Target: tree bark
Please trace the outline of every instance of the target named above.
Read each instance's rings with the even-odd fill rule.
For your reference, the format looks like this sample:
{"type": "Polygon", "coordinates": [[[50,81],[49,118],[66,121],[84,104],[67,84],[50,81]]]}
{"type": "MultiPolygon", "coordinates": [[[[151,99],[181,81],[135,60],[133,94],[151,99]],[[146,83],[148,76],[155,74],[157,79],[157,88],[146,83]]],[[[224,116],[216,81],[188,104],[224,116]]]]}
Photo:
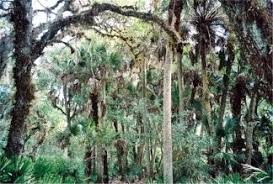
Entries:
{"type": "MultiPolygon", "coordinates": [[[[223,136],[223,123],[225,110],[226,106],[226,102],[228,94],[228,89],[230,77],[231,71],[232,63],[234,59],[234,54],[233,47],[230,42],[229,44],[228,42],[228,51],[227,49],[228,58],[226,66],[226,72],[223,77],[223,86],[222,97],[220,107],[219,119],[217,124],[216,131],[216,142],[218,151],[222,150],[221,149],[221,140],[223,136]]],[[[222,54],[224,54],[222,58],[219,59],[225,59],[225,53],[222,54]]]]}
{"type": "MultiPolygon", "coordinates": [[[[181,14],[183,7],[183,1],[181,0],[170,0],[168,10],[168,23],[175,31],[179,33],[180,32],[181,14]]],[[[180,42],[179,44],[177,44],[175,49],[176,59],[178,63],[178,76],[179,96],[179,110],[178,108],[179,114],[179,120],[181,124],[182,122],[182,113],[184,108],[183,107],[183,88],[184,84],[183,84],[182,65],[183,50],[183,46],[180,42]]]]}
{"type": "MultiPolygon", "coordinates": [[[[232,94],[230,98],[231,106],[231,110],[233,117],[235,121],[235,135],[234,142],[232,148],[234,153],[238,154],[242,154],[242,149],[246,147],[245,146],[244,140],[242,137],[241,126],[240,124],[241,120],[241,116],[242,102],[245,97],[245,91],[246,87],[245,78],[242,76],[238,76],[236,80],[235,85],[232,89],[232,94]]],[[[240,172],[242,167],[240,163],[239,164],[235,164],[234,168],[233,168],[235,172],[240,172]]]]}
{"type": "Polygon", "coordinates": [[[251,164],[253,148],[253,131],[256,123],[255,120],[255,115],[256,97],[257,97],[254,91],[251,97],[250,105],[249,105],[247,121],[246,134],[245,133],[246,137],[246,164],[252,165],[251,164]]]}
{"type": "Polygon", "coordinates": [[[126,181],[126,175],[128,162],[127,161],[128,149],[128,145],[127,141],[126,141],[122,139],[118,139],[114,144],[115,148],[116,146],[118,162],[117,163],[119,169],[118,172],[120,176],[121,174],[121,179],[122,181],[126,181]]]}
{"type": "Polygon", "coordinates": [[[141,116],[141,114],[136,115],[138,116],[137,119],[137,123],[139,128],[138,133],[139,133],[140,141],[139,145],[137,145],[137,148],[136,163],[140,169],[141,167],[144,155],[144,146],[145,146],[143,138],[144,138],[144,129],[143,116],[141,116]]]}
{"type": "MultiPolygon", "coordinates": [[[[99,82],[102,82],[101,86],[103,87],[94,89],[94,91],[91,95],[92,105],[92,111],[93,119],[95,122],[97,135],[101,134],[100,133],[100,128],[103,122],[103,119],[105,115],[106,110],[105,103],[105,86],[106,84],[104,79],[103,79],[99,82]],[[98,93],[100,89],[101,93],[98,93]]],[[[104,145],[102,141],[101,143],[99,136],[97,139],[96,146],[96,151],[97,177],[97,183],[108,183],[109,179],[108,170],[108,156],[107,150],[104,145]]],[[[99,83],[98,86],[100,86],[99,83]]]]}
{"type": "Polygon", "coordinates": [[[67,85],[67,83],[66,81],[63,85],[64,104],[65,108],[66,122],[67,124],[66,131],[68,131],[68,132],[64,137],[65,144],[64,144],[65,156],[71,158],[73,156],[70,148],[70,144],[71,130],[72,117],[71,116],[71,100],[72,96],[71,95],[70,90],[67,85]]]}
{"type": "Polygon", "coordinates": [[[204,44],[201,49],[201,54],[202,72],[202,83],[203,87],[202,92],[202,101],[203,109],[206,111],[202,112],[203,116],[203,124],[207,126],[207,130],[209,135],[212,136],[214,135],[214,128],[212,124],[211,117],[211,108],[209,98],[209,83],[207,71],[206,56],[206,49],[204,44]]]}
{"type": "Polygon", "coordinates": [[[184,88],[183,71],[182,61],[183,55],[183,48],[179,48],[179,49],[180,50],[176,49],[176,57],[178,65],[178,79],[179,95],[179,119],[181,124],[183,121],[182,112],[183,114],[184,109],[184,105],[183,94],[184,88]]]}
{"type": "Polygon", "coordinates": [[[15,99],[15,103],[13,108],[11,112],[11,122],[6,149],[7,155],[19,155],[22,151],[23,146],[24,142],[23,141],[25,125],[26,118],[30,112],[31,102],[34,98],[34,87],[31,81],[31,74],[32,62],[31,58],[32,46],[32,0],[14,0],[13,5],[13,12],[11,18],[14,24],[15,37],[14,42],[14,46],[15,50],[14,54],[15,60],[15,66],[13,70],[14,74],[14,79],[16,88],[15,99]]]}
{"type": "Polygon", "coordinates": [[[108,154],[106,149],[104,149],[103,156],[103,165],[104,171],[103,169],[104,177],[103,179],[104,183],[108,183],[109,182],[108,167],[108,161],[107,157],[108,159],[108,154]]]}
{"type": "MultiPolygon", "coordinates": [[[[169,184],[173,183],[173,173],[172,152],[172,127],[171,123],[172,117],[172,105],[171,82],[171,77],[172,73],[171,68],[173,57],[173,49],[170,45],[170,43],[166,43],[166,54],[164,66],[163,92],[163,120],[164,118],[163,125],[163,168],[164,182],[169,184]]],[[[176,31],[174,32],[179,32],[180,20],[181,14],[183,7],[183,1],[179,0],[170,0],[168,10],[168,25],[176,31]]],[[[181,37],[180,35],[179,33],[179,37],[181,37]]],[[[182,54],[181,52],[181,56],[182,58],[182,54]]],[[[180,51],[179,48],[178,51],[180,51]]]]}
{"type": "Polygon", "coordinates": [[[234,152],[237,153],[241,152],[243,147],[244,147],[243,142],[241,131],[240,121],[241,117],[242,100],[245,98],[245,91],[246,87],[245,78],[242,76],[238,76],[236,80],[235,85],[232,90],[231,103],[231,109],[233,116],[233,117],[236,121],[235,130],[235,139],[233,149],[234,152]]]}
{"type": "Polygon", "coordinates": [[[90,181],[90,177],[94,174],[95,174],[95,158],[96,154],[95,156],[96,151],[94,147],[92,149],[92,147],[88,145],[87,147],[86,145],[86,150],[84,159],[85,167],[85,175],[88,179],[88,181],[90,181]]]}
{"type": "Polygon", "coordinates": [[[172,139],[171,120],[172,116],[171,107],[171,71],[172,59],[173,59],[172,55],[172,51],[169,45],[167,45],[166,48],[166,54],[164,66],[164,84],[163,105],[163,114],[164,118],[163,127],[163,164],[164,182],[169,184],[173,183],[173,174],[172,153],[172,139]]]}

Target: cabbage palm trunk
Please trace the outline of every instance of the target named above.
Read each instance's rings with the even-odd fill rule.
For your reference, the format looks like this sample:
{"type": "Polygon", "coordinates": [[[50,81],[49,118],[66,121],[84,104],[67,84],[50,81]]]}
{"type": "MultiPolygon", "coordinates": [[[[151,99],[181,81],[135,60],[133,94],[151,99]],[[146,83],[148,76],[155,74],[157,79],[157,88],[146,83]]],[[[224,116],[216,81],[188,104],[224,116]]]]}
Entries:
{"type": "MultiPolygon", "coordinates": [[[[244,140],[242,136],[241,125],[240,126],[241,118],[242,104],[243,100],[245,97],[246,84],[245,79],[243,76],[238,76],[236,80],[235,84],[231,91],[232,93],[232,95],[230,97],[231,109],[232,115],[235,121],[235,134],[233,146],[233,152],[236,154],[243,154],[245,146],[244,140]]],[[[236,165],[232,169],[236,172],[241,172],[242,170],[241,161],[238,161],[238,164],[234,164],[236,165]]]]}
{"type": "Polygon", "coordinates": [[[178,80],[179,96],[179,120],[181,124],[183,121],[182,112],[183,114],[184,109],[184,105],[183,94],[184,88],[183,71],[182,59],[183,57],[183,49],[181,44],[181,47],[176,49],[176,56],[178,67],[178,80]]]}
{"type": "Polygon", "coordinates": [[[164,118],[163,127],[163,164],[164,182],[169,184],[173,183],[173,174],[172,153],[172,141],[171,120],[172,116],[171,107],[171,72],[172,58],[173,60],[172,54],[172,50],[169,45],[166,45],[166,54],[164,66],[164,81],[163,85],[164,90],[163,97],[163,114],[164,118]]]}
{"type": "Polygon", "coordinates": [[[245,137],[246,135],[246,164],[252,165],[251,164],[252,159],[253,145],[253,134],[254,128],[256,124],[255,117],[255,109],[257,100],[257,96],[254,91],[252,95],[251,94],[251,99],[248,111],[247,117],[246,132],[245,137]]]}
{"type": "Polygon", "coordinates": [[[211,108],[209,98],[209,84],[207,68],[206,59],[206,50],[207,50],[205,45],[204,42],[201,46],[200,52],[202,69],[202,86],[203,84],[202,93],[202,97],[203,113],[202,111],[203,117],[203,124],[206,125],[207,129],[209,135],[212,136],[214,135],[214,127],[212,123],[211,116],[211,108]]]}
{"type": "MultiPolygon", "coordinates": [[[[224,115],[226,107],[226,103],[228,94],[228,89],[230,78],[232,64],[235,57],[234,53],[234,49],[232,43],[228,42],[227,49],[228,58],[226,66],[226,71],[223,77],[223,86],[221,102],[220,107],[219,119],[217,123],[216,130],[216,145],[219,152],[221,149],[221,142],[222,136],[223,136],[221,132],[223,132],[223,127],[224,115]]],[[[219,59],[222,59],[225,64],[225,57],[226,53],[223,53],[223,56],[219,59]]]]}
{"type": "MultiPolygon", "coordinates": [[[[109,181],[108,168],[108,153],[104,143],[99,140],[101,139],[96,139],[100,141],[97,142],[96,148],[97,154],[96,152],[97,164],[97,182],[100,183],[108,183],[109,181]]],[[[97,98],[96,101],[98,103],[93,105],[97,108],[96,111],[96,121],[97,119],[96,125],[96,129],[97,135],[100,134],[100,130],[102,126],[104,119],[106,108],[105,103],[106,105],[106,90],[105,92],[106,85],[105,78],[102,80],[101,89],[96,89],[95,92],[97,96],[95,97],[97,98]],[[100,90],[101,92],[97,91],[100,90]]]]}
{"type": "MultiPolygon", "coordinates": [[[[163,126],[163,168],[164,182],[169,184],[173,183],[173,174],[172,151],[172,124],[171,126],[172,118],[172,111],[171,106],[172,108],[171,83],[171,74],[172,76],[171,68],[173,57],[173,49],[170,44],[171,43],[167,43],[166,46],[166,54],[164,66],[163,87],[163,115],[164,119],[163,126]]],[[[168,10],[168,22],[169,26],[170,26],[178,32],[179,32],[181,14],[183,7],[183,1],[181,0],[170,0],[168,10]]],[[[178,57],[182,57],[182,54],[178,57]]],[[[180,113],[182,112],[181,110],[180,113]]]]}

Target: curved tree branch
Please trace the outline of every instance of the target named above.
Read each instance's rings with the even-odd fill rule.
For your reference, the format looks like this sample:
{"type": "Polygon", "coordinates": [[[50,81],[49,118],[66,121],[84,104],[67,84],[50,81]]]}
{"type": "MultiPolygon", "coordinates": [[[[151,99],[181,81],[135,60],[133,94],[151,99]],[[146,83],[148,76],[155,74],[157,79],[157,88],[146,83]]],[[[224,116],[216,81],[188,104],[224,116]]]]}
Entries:
{"type": "MultiPolygon", "coordinates": [[[[110,11],[124,16],[137,18],[147,22],[151,22],[155,23],[161,27],[175,42],[182,42],[180,34],[169,25],[168,25],[166,21],[157,16],[150,13],[140,12],[136,11],[133,7],[124,7],[111,4],[107,3],[95,3],[90,9],[69,17],[61,18],[57,19],[51,23],[45,25],[43,24],[37,27],[32,30],[33,36],[42,34],[41,39],[37,40],[33,37],[32,46],[32,61],[34,61],[43,54],[44,48],[48,46],[54,40],[57,33],[65,28],[70,26],[74,24],[93,26],[95,22],[94,21],[94,17],[99,15],[101,13],[108,11],[110,11]],[[48,28],[46,32],[43,33],[46,28],[48,28]]],[[[11,52],[12,48],[8,47],[5,52],[11,52]]]]}
{"type": "Polygon", "coordinates": [[[94,17],[99,15],[101,13],[106,11],[110,11],[124,16],[137,18],[147,22],[152,22],[158,24],[174,41],[181,42],[181,38],[180,34],[176,31],[163,20],[157,16],[150,13],[140,12],[136,11],[131,8],[123,8],[123,7],[107,3],[95,3],[90,10],[87,10],[79,14],[57,20],[50,24],[47,32],[43,34],[40,40],[34,41],[33,48],[33,60],[37,59],[41,55],[43,50],[59,31],[73,24],[89,25],[90,26],[94,25],[94,17]]]}

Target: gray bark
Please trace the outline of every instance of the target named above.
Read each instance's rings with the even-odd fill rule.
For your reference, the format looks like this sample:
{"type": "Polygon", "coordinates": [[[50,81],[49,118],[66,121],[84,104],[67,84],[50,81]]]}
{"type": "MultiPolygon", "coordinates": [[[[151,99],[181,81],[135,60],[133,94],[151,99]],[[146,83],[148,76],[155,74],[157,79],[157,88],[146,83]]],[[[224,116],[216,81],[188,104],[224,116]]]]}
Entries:
{"type": "Polygon", "coordinates": [[[251,165],[252,156],[253,148],[253,134],[254,128],[256,124],[255,119],[255,115],[256,99],[257,95],[256,97],[255,91],[252,95],[248,111],[247,123],[246,132],[246,154],[247,158],[246,163],[247,164],[251,165]]]}
{"type": "Polygon", "coordinates": [[[7,35],[0,38],[0,79],[1,79],[5,69],[8,61],[9,51],[12,50],[13,46],[13,41],[10,36],[7,35]]]}
{"type": "Polygon", "coordinates": [[[172,55],[172,51],[169,45],[167,45],[166,48],[166,54],[164,66],[164,83],[163,104],[163,111],[164,115],[163,130],[163,164],[164,182],[169,184],[174,182],[173,181],[173,174],[172,153],[172,139],[171,120],[172,116],[171,107],[171,68],[173,56],[172,55]]]}

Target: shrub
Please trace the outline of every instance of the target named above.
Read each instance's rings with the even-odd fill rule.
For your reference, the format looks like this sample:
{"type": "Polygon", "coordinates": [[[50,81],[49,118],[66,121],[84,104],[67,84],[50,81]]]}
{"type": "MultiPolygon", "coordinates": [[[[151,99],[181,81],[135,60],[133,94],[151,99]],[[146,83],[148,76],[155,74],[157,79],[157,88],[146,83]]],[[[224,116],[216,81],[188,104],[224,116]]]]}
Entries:
{"type": "Polygon", "coordinates": [[[53,175],[57,173],[57,164],[51,160],[47,158],[43,157],[39,157],[35,162],[33,170],[33,174],[36,179],[37,180],[38,180],[46,176],[46,174],[48,179],[50,175],[53,175]]]}
{"type": "Polygon", "coordinates": [[[234,173],[236,174],[227,175],[223,175],[218,177],[213,180],[213,183],[220,184],[238,184],[245,183],[243,179],[243,177],[242,179],[239,173],[234,173]]]}
{"type": "Polygon", "coordinates": [[[81,160],[80,162],[76,160],[71,159],[67,159],[59,157],[60,158],[54,157],[40,157],[36,160],[33,171],[34,178],[35,176],[36,181],[44,183],[61,183],[59,182],[66,183],[82,183],[84,179],[84,165],[83,167],[81,160]]]}
{"type": "Polygon", "coordinates": [[[34,179],[32,173],[33,169],[33,165],[32,161],[28,158],[24,157],[16,157],[9,159],[5,157],[7,156],[2,155],[0,158],[0,183],[31,183],[33,180],[34,179]]]}
{"type": "Polygon", "coordinates": [[[208,177],[208,166],[206,162],[206,157],[202,154],[202,150],[206,149],[209,144],[206,139],[198,136],[192,131],[186,130],[184,126],[185,125],[177,124],[173,126],[173,149],[174,181],[178,182],[181,181],[186,181],[190,179],[195,183],[203,180],[208,177]]]}

